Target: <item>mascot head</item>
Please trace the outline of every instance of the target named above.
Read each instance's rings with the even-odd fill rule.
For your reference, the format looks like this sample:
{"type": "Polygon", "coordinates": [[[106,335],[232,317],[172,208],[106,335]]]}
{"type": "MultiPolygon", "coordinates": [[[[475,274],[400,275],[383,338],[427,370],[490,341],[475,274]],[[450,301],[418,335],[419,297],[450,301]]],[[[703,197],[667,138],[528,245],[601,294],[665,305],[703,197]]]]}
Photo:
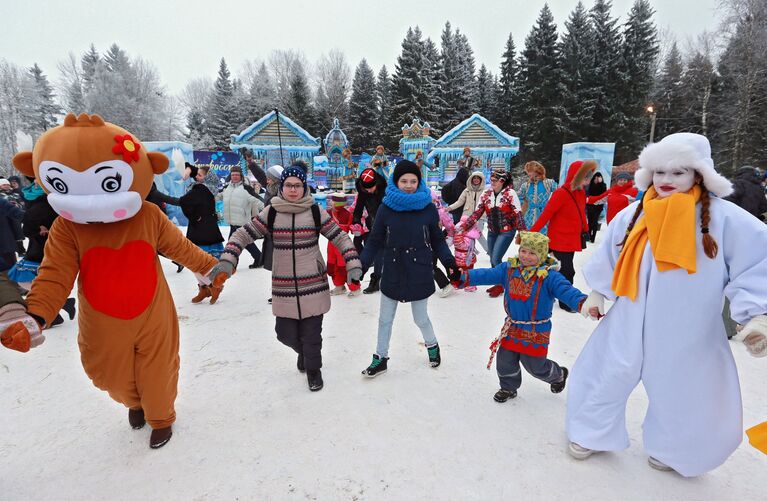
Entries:
{"type": "Polygon", "coordinates": [[[26,176],[35,177],[37,181],[48,194],[48,201],[57,213],[70,221],[82,224],[115,222],[131,218],[138,212],[151,187],[154,174],[162,174],[169,166],[168,158],[160,153],[146,151],[135,137],[127,131],[113,124],[104,122],[101,116],[82,114],[78,117],[68,113],[63,124],[47,131],[39,138],[32,152],[26,151],[18,153],[13,159],[14,166],[26,176]]]}

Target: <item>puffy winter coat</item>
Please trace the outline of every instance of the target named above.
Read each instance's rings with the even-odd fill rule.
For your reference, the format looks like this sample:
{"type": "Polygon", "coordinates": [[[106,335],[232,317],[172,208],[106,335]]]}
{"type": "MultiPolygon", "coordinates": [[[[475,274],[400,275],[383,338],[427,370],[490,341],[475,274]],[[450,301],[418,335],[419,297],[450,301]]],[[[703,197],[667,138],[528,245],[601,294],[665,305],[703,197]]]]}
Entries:
{"type": "Polygon", "coordinates": [[[462,216],[471,216],[479,204],[482,195],[485,190],[485,179],[484,174],[480,171],[470,174],[466,182],[466,187],[458,198],[458,200],[448,206],[448,210],[452,212],[453,211],[462,208],[462,216]],[[478,186],[471,185],[474,178],[479,178],[480,182],[478,186]]]}
{"type": "Polygon", "coordinates": [[[767,211],[767,200],[756,171],[753,167],[747,166],[739,168],[733,179],[733,185],[734,189],[733,193],[725,198],[725,200],[731,201],[760,219],[764,220],[763,214],[767,211]]]}
{"type": "Polygon", "coordinates": [[[14,230],[14,226],[20,223],[24,215],[24,211],[4,198],[0,197],[0,252],[5,253],[15,253],[17,249],[16,244],[17,236],[14,230]]]}
{"type": "Polygon", "coordinates": [[[594,170],[596,166],[595,162],[577,161],[570,165],[565,183],[553,193],[546,206],[530,231],[539,231],[548,223],[548,236],[550,240],[549,248],[554,251],[567,252],[578,252],[582,251],[581,242],[581,232],[588,232],[588,225],[585,208],[586,204],[586,195],[584,190],[579,187],[590,171],[594,170]]]}
{"type": "Polygon", "coordinates": [[[253,216],[259,213],[264,208],[264,204],[257,198],[247,191],[243,183],[230,183],[222,192],[224,207],[223,215],[225,222],[231,226],[242,226],[249,222],[253,216]]]}
{"type": "Polygon", "coordinates": [[[497,193],[496,194],[492,188],[485,191],[481,196],[480,201],[475,210],[463,224],[464,228],[471,228],[479,218],[486,214],[487,218],[488,231],[496,234],[527,229],[520,210],[520,205],[518,197],[515,191],[509,186],[497,193]]]}
{"type": "Polygon", "coordinates": [[[638,190],[634,185],[633,181],[630,181],[626,184],[621,186],[616,184],[608,190],[600,195],[587,197],[587,204],[595,204],[601,200],[607,198],[607,211],[606,222],[609,224],[612,219],[622,210],[635,200],[638,194],[638,190]]]}
{"type": "MultiPolygon", "coordinates": [[[[326,267],[318,244],[319,238],[311,208],[313,199],[309,195],[295,203],[284,202],[280,197],[272,198],[272,210],[268,207],[232,235],[220,259],[236,264],[242,250],[255,239],[262,238],[268,233],[268,215],[270,210],[276,211],[271,233],[273,244],[272,283],[272,311],[276,317],[302,319],[327,313],[331,305],[326,267]]],[[[324,209],[320,209],[320,225],[319,232],[336,246],[345,260],[347,271],[360,268],[358,256],[354,246],[347,234],[343,232],[324,209]]]]}
{"type": "Polygon", "coordinates": [[[197,245],[211,245],[225,241],[218,226],[218,219],[215,208],[215,198],[209,188],[203,184],[197,183],[183,196],[179,198],[179,203],[184,214],[189,220],[187,231],[187,238],[197,245]]]}
{"type": "Polygon", "coordinates": [[[435,292],[432,258],[434,252],[446,268],[455,268],[455,260],[445,242],[444,235],[438,224],[439,215],[433,203],[420,210],[398,212],[384,204],[378,210],[375,223],[365,245],[361,258],[363,271],[370,267],[379,251],[383,252],[383,266],[380,287],[383,294],[392,299],[403,302],[415,301],[427,298],[435,292]]]}
{"type": "MultiPolygon", "coordinates": [[[[443,186],[441,192],[442,200],[447,204],[455,204],[465,188],[470,174],[470,170],[464,167],[458,170],[454,179],[443,186]]],[[[451,214],[456,214],[460,215],[462,212],[462,207],[459,206],[455,209],[451,210],[451,214]]]]}
{"type": "Polygon", "coordinates": [[[43,195],[34,200],[26,202],[28,205],[22,221],[23,235],[29,239],[29,243],[26,255],[26,259],[34,262],[41,263],[44,256],[44,247],[48,237],[40,234],[40,226],[44,227],[50,230],[54,221],[58,216],[47,200],[47,195],[43,195]]]}

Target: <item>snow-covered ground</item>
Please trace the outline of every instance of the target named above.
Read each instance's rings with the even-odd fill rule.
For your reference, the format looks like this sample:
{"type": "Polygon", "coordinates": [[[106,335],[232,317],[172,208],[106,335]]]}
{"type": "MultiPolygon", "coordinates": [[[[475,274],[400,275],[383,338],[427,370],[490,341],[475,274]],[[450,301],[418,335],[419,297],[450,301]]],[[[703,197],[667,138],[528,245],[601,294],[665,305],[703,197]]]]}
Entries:
{"type": "MultiPolygon", "coordinates": [[[[269,272],[247,269],[248,255],[216,305],[189,303],[197,284],[189,270],[176,275],[174,264],[161,260],[177,304],[181,325],[181,371],[174,438],[160,451],[148,448],[149,428],[134,432],[127,423],[126,410],[92,385],[80,365],[75,322],[48,331],[45,345],[25,354],[0,349],[0,500],[64,499],[492,499],[764,499],[767,492],[767,457],[744,443],[722,467],[695,480],[650,469],[642,449],[641,424],[647,402],[641,387],[631,396],[627,415],[632,444],[626,452],[600,454],[580,463],[567,456],[564,430],[565,394],[553,395],[547,385],[524,374],[518,398],[501,405],[491,399],[498,386],[495,370],[485,370],[490,344],[503,322],[502,299],[489,299],[483,291],[430,299],[429,310],[442,349],[443,363],[437,370],[428,367],[426,351],[406,305],[402,306],[395,322],[388,372],[371,381],[360,376],[375,347],[379,295],[335,298],[324,324],[324,390],[310,394],[304,375],[296,371],[294,353],[276,340],[269,304],[269,272]]],[[[731,343],[740,370],[746,428],[767,419],[767,360],[750,358],[740,342],[731,343]]],[[[550,358],[571,367],[595,324],[555,308],[550,358]]],[[[575,258],[578,271],[589,255],[588,250],[575,258]]],[[[477,266],[490,266],[484,254],[477,266]]],[[[575,285],[585,285],[579,271],[575,285]]]]}

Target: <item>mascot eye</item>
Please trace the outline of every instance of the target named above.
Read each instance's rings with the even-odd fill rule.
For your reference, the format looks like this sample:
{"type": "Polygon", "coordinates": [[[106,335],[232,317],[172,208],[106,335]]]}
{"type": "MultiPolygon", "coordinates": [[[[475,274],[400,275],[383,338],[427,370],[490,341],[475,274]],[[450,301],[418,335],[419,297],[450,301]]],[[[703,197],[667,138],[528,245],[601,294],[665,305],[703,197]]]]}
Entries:
{"type": "Polygon", "coordinates": [[[110,193],[116,192],[120,189],[122,176],[118,173],[116,173],[115,176],[108,177],[103,180],[101,186],[104,191],[110,193]]]}
{"type": "Polygon", "coordinates": [[[59,193],[64,194],[68,194],[68,187],[64,181],[59,178],[53,178],[46,176],[46,181],[59,193]]]}

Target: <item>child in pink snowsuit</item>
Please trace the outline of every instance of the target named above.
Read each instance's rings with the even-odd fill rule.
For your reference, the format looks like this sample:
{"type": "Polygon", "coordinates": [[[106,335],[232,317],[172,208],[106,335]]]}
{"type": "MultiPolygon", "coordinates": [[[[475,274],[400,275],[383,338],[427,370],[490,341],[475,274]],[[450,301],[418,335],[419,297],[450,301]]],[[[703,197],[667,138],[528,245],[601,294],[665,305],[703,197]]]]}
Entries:
{"type": "MultiPolygon", "coordinates": [[[[327,274],[332,280],[334,287],[331,291],[331,295],[340,295],[347,292],[345,286],[347,282],[347,276],[345,260],[337,247],[328,240],[327,255],[327,274]]],[[[342,231],[348,234],[351,228],[353,218],[352,214],[346,207],[346,196],[342,193],[333,193],[331,196],[331,202],[328,206],[329,213],[336,224],[340,227],[342,231]]],[[[348,296],[353,297],[361,294],[360,285],[350,282],[348,284],[349,289],[348,296]]]]}
{"type": "MultiPolygon", "coordinates": [[[[454,230],[453,239],[454,249],[454,253],[457,265],[462,272],[472,269],[476,261],[475,243],[481,234],[476,224],[470,230],[466,231],[458,229],[454,230]]],[[[467,292],[472,292],[476,291],[476,286],[468,286],[463,289],[467,292]]],[[[469,217],[465,215],[461,218],[460,223],[464,223],[469,217]]]]}

